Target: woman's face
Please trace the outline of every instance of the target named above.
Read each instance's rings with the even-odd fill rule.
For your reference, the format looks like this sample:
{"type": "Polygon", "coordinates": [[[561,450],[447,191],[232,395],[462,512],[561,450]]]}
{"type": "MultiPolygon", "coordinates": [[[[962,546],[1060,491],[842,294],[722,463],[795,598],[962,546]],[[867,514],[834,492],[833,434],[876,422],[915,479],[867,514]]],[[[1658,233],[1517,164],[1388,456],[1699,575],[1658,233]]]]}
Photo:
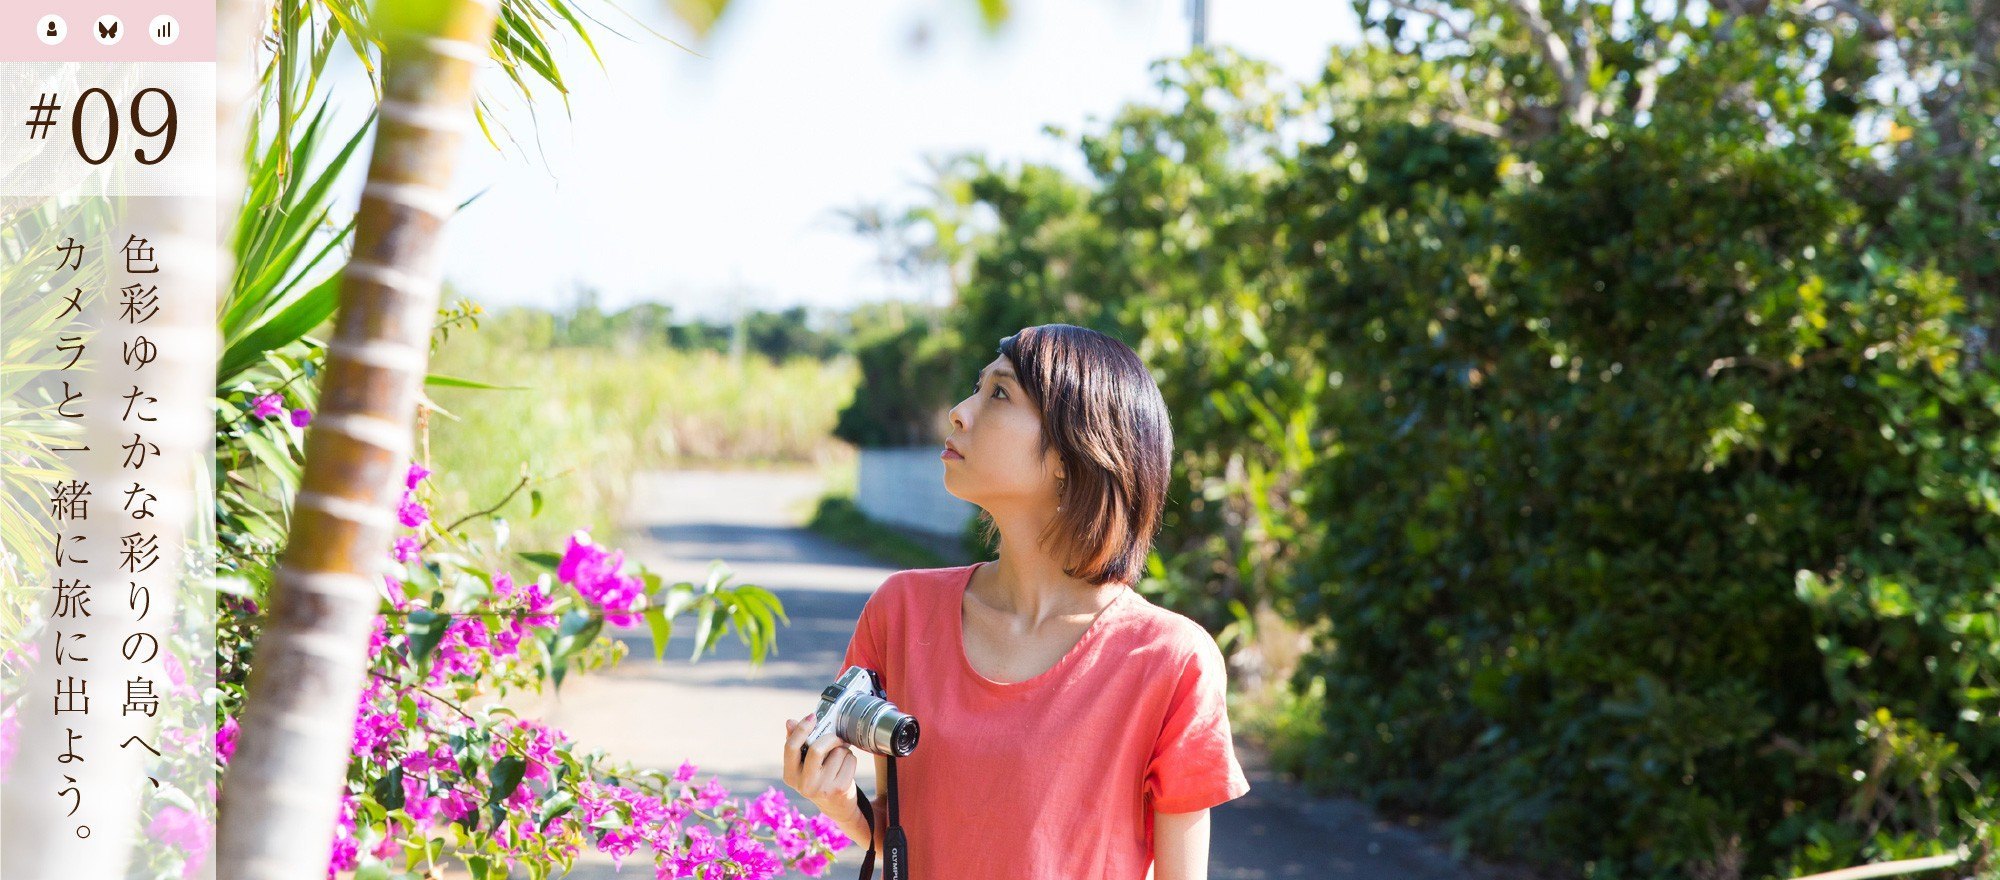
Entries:
{"type": "Polygon", "coordinates": [[[944,482],[949,493],[994,512],[1000,508],[1045,505],[1052,509],[1056,503],[1061,462],[1052,447],[1046,454],[1039,451],[1043,425],[1039,412],[1014,377],[1012,361],[1003,353],[983,368],[970,395],[950,409],[952,432],[947,439],[963,458],[944,453],[944,482]]]}

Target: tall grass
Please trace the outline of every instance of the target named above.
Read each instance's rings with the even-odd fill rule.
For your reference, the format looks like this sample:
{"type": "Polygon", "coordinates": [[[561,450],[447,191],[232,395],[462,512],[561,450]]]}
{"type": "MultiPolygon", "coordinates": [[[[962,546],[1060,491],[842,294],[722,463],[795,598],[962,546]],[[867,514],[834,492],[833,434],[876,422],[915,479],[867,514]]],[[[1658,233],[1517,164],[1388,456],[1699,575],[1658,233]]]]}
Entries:
{"type": "Polygon", "coordinates": [[[508,521],[514,546],[558,548],[570,530],[588,526],[599,541],[621,541],[620,526],[637,474],[651,470],[682,468],[837,468],[855,452],[830,434],[838,413],[853,396],[859,374],[851,360],[820,361],[798,357],[780,365],[753,354],[737,359],[715,352],[685,352],[629,341],[605,348],[549,347],[542,315],[512,310],[479,318],[479,327],[455,327],[433,357],[433,373],[526,390],[493,390],[429,386],[426,392],[442,411],[431,415],[427,447],[418,449],[435,471],[436,509],[445,525],[462,514],[495,506],[527,476],[531,481],[497,511],[508,521]],[[540,515],[530,519],[530,489],[541,493],[540,515]]]}

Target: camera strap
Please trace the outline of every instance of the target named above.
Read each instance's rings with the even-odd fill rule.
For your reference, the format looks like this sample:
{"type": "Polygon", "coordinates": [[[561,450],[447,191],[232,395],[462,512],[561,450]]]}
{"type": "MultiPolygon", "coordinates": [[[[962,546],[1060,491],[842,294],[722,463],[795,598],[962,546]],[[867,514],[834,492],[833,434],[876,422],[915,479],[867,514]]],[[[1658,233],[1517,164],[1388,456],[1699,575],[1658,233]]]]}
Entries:
{"type": "MultiPolygon", "coordinates": [[[[887,776],[885,786],[887,809],[887,827],[883,847],[884,857],[883,874],[884,880],[908,880],[907,843],[903,829],[900,824],[897,784],[896,756],[886,756],[887,776]]],[[[860,880],[872,880],[874,864],[875,850],[872,839],[864,853],[860,871],[860,880]]],[[[873,836],[876,825],[871,803],[857,784],[856,791],[859,804],[873,836]]],[[[875,695],[886,698],[885,690],[877,677],[875,695]]]]}

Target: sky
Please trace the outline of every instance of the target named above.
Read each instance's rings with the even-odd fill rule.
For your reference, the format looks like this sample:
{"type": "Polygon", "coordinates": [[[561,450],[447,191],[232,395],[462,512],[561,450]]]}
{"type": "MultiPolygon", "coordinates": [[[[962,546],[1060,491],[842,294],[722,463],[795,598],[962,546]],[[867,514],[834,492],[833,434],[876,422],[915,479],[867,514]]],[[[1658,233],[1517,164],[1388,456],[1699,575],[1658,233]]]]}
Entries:
{"type": "MultiPolygon", "coordinates": [[[[478,87],[499,105],[498,120],[521,140],[496,150],[476,133],[465,144],[452,188],[459,200],[480,195],[446,226],[445,276],[454,296],[472,296],[490,309],[520,302],[557,307],[591,287],[608,310],[647,300],[671,303],[677,319],[727,317],[734,309],[837,308],[893,297],[939,302],[943,291],[884,281],[875,243],[853,232],[834,212],[869,202],[899,207],[918,200],[926,155],[973,148],[1007,164],[1041,160],[1082,173],[1077,151],[1041,133],[1045,124],[1089,131],[1127,102],[1157,100],[1148,64],[1187,51],[1191,35],[1184,0],[1014,0],[1009,21],[991,38],[978,25],[976,0],[734,0],[722,21],[702,40],[668,11],[667,0],[578,0],[578,7],[623,34],[595,36],[604,68],[574,36],[555,52],[571,92],[571,116],[551,88],[525,102],[496,68],[482,72],[478,87]]],[[[1274,63],[1291,79],[1316,79],[1330,45],[1356,41],[1353,11],[1344,0],[1210,0],[1208,40],[1274,63]]],[[[358,122],[366,103],[340,106],[341,115],[358,122]]]]}

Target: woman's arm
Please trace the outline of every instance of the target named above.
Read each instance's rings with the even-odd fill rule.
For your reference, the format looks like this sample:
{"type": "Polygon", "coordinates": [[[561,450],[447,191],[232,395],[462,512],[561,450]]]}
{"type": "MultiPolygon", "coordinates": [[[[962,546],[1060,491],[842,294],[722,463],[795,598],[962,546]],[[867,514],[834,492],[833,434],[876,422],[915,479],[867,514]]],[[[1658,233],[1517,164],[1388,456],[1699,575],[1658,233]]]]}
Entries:
{"type": "MultiPolygon", "coordinates": [[[[877,860],[882,859],[882,849],[866,819],[858,810],[849,822],[842,822],[841,827],[844,833],[867,849],[875,849],[877,860]]],[[[886,804],[883,798],[887,776],[887,757],[879,754],[873,754],[877,784],[875,795],[870,797],[870,806],[877,816],[877,821],[886,824],[886,804]]]]}
{"type": "MultiPolygon", "coordinates": [[[[819,742],[809,746],[804,742],[812,728],[813,712],[798,719],[786,719],[787,736],[784,747],[784,782],[807,798],[849,838],[866,848],[875,849],[872,830],[860,807],[855,768],[858,760],[857,751],[832,734],[822,736],[819,742]]],[[[878,779],[886,777],[886,758],[877,755],[878,779]]]]}
{"type": "Polygon", "coordinates": [[[1196,811],[1181,813],[1155,812],[1154,880],[1206,880],[1210,839],[1209,808],[1196,811]]]}
{"type": "MultiPolygon", "coordinates": [[[[875,849],[878,861],[882,858],[881,848],[876,845],[873,830],[870,826],[865,815],[859,810],[858,799],[854,810],[847,816],[829,815],[847,836],[865,849],[875,849]]],[[[886,807],[881,796],[887,773],[885,756],[874,755],[878,782],[876,795],[869,798],[871,808],[881,818],[886,807]]]]}

